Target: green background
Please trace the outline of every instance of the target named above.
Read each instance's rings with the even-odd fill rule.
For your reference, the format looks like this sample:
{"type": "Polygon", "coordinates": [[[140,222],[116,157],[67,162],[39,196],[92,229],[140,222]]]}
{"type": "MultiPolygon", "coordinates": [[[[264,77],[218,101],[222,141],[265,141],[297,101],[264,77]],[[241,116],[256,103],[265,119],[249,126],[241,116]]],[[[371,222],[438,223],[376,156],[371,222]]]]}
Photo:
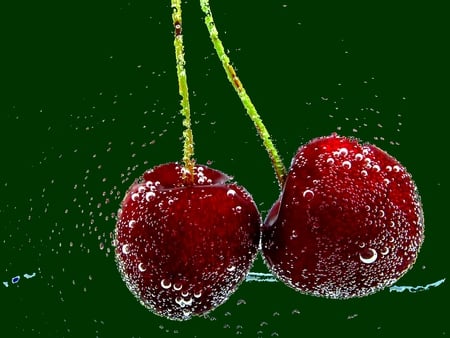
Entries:
{"type": "MultiPolygon", "coordinates": [[[[196,318],[187,322],[172,322],[151,314],[132,297],[118,274],[112,253],[111,236],[119,203],[128,186],[148,168],[158,164],[181,159],[181,125],[169,1],[20,1],[0,4],[0,132],[1,149],[0,182],[0,282],[1,308],[0,337],[235,337],[315,337],[320,336],[389,337],[425,334],[430,338],[449,334],[448,282],[429,291],[414,293],[393,293],[386,290],[366,298],[342,301],[320,299],[299,294],[280,283],[244,283],[230,299],[206,318],[196,318]],[[11,281],[16,275],[22,277],[16,284],[11,281]]],[[[287,164],[299,146],[312,138],[336,132],[376,144],[400,160],[412,174],[421,194],[425,212],[426,238],[415,266],[397,285],[423,285],[448,277],[448,136],[445,116],[449,114],[448,32],[450,28],[443,2],[357,2],[247,1],[211,1],[216,23],[239,75],[287,164]]],[[[250,191],[263,216],[279,194],[269,160],[242,106],[226,79],[209,41],[197,0],[184,4],[184,34],[197,160],[230,174],[250,191]]],[[[259,258],[252,271],[267,272],[259,258]]]]}

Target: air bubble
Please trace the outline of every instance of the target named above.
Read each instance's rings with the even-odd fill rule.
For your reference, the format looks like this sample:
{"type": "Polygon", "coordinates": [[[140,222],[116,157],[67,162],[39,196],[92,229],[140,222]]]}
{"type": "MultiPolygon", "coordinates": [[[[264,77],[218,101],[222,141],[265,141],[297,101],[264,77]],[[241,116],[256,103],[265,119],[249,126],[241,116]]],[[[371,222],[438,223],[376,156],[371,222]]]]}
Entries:
{"type": "Polygon", "coordinates": [[[380,251],[381,255],[385,256],[386,255],[389,253],[389,248],[387,247],[385,247],[380,251]]]}
{"type": "Polygon", "coordinates": [[[124,244],[122,247],[122,253],[124,254],[128,254],[130,250],[129,249],[129,244],[124,244]]]}
{"type": "Polygon", "coordinates": [[[361,175],[365,177],[366,176],[368,176],[368,174],[366,170],[361,170],[361,175]]]}
{"type": "Polygon", "coordinates": [[[134,226],[136,223],[136,221],[134,220],[130,220],[128,224],[128,225],[130,228],[134,227],[134,226]]]}
{"type": "Polygon", "coordinates": [[[370,264],[375,262],[378,256],[378,255],[375,249],[371,248],[369,248],[362,253],[362,255],[360,252],[359,257],[361,261],[362,262],[366,264],[370,264]]]}
{"type": "Polygon", "coordinates": [[[326,160],[327,164],[332,165],[334,164],[334,159],[330,157],[326,160]]]}
{"type": "Polygon", "coordinates": [[[142,262],[138,264],[138,267],[139,271],[143,272],[146,271],[146,268],[142,262]]]}
{"type": "Polygon", "coordinates": [[[133,193],[131,196],[132,201],[136,201],[139,197],[139,194],[137,193],[133,193]]]}
{"type": "Polygon", "coordinates": [[[381,169],[379,165],[373,165],[372,169],[376,172],[379,172],[381,169]]]}
{"type": "Polygon", "coordinates": [[[349,161],[343,161],[342,166],[346,169],[350,169],[351,167],[351,162],[349,161]]]}
{"type": "Polygon", "coordinates": [[[362,154],[358,153],[355,155],[355,160],[360,161],[362,160],[364,156],[362,154]]]}
{"type": "Polygon", "coordinates": [[[232,265],[231,264],[228,268],[227,266],[227,271],[231,272],[236,270],[236,266],[232,265]]]}
{"type": "Polygon", "coordinates": [[[230,197],[232,197],[236,195],[236,191],[232,189],[229,189],[227,192],[227,196],[230,197]]]}
{"type": "Polygon", "coordinates": [[[392,170],[392,166],[388,165],[386,167],[386,171],[391,172],[392,170]]]}
{"type": "Polygon", "coordinates": [[[176,283],[173,285],[173,289],[176,291],[178,291],[182,289],[182,284],[180,283],[176,283]]]}
{"type": "Polygon", "coordinates": [[[240,206],[236,206],[235,209],[237,213],[240,213],[242,211],[242,207],[240,206]]]}
{"type": "Polygon", "coordinates": [[[397,165],[394,165],[393,168],[394,172],[400,172],[401,171],[401,167],[397,165]]]}
{"type": "Polygon", "coordinates": [[[196,298],[200,298],[202,296],[202,292],[201,291],[197,291],[193,293],[193,296],[196,298]]]}
{"type": "Polygon", "coordinates": [[[146,190],[144,186],[139,186],[138,189],[138,193],[142,193],[146,191],[144,190],[146,190]]]}
{"type": "Polygon", "coordinates": [[[307,201],[311,201],[314,197],[314,192],[312,190],[308,189],[303,192],[303,196],[307,201]]]}
{"type": "Polygon", "coordinates": [[[348,149],[346,148],[340,148],[339,150],[339,154],[340,156],[344,156],[344,157],[348,155],[348,149]]]}
{"type": "Polygon", "coordinates": [[[147,201],[151,201],[149,200],[157,195],[155,193],[151,191],[152,192],[147,192],[145,196],[145,198],[147,201]]]}
{"type": "Polygon", "coordinates": [[[170,281],[166,279],[162,279],[161,282],[161,286],[163,289],[167,289],[171,288],[172,285],[170,281]]]}

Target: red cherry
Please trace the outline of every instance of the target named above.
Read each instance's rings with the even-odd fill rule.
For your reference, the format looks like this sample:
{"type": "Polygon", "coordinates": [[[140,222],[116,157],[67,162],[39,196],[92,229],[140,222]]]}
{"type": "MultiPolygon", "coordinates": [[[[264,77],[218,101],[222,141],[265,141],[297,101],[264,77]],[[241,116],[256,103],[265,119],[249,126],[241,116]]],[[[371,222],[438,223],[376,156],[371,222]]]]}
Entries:
{"type": "Polygon", "coordinates": [[[293,160],[281,195],[270,211],[262,230],[262,252],[268,266],[277,277],[289,286],[301,292],[318,296],[343,299],[368,295],[393,284],[412,266],[415,261],[424,237],[423,211],[417,189],[410,175],[398,161],[382,150],[371,144],[360,145],[357,140],[334,135],[315,139],[299,149],[293,160]]]}
{"type": "Polygon", "coordinates": [[[231,178],[221,172],[202,165],[195,165],[193,176],[177,163],[167,163],[146,171],[141,180],[131,186],[122,202],[115,231],[116,260],[123,279],[129,289],[143,305],[159,315],[176,320],[185,320],[195,315],[205,314],[225,302],[245,277],[251,267],[257,253],[260,237],[261,218],[250,194],[243,188],[233,183],[227,183],[231,178]]]}

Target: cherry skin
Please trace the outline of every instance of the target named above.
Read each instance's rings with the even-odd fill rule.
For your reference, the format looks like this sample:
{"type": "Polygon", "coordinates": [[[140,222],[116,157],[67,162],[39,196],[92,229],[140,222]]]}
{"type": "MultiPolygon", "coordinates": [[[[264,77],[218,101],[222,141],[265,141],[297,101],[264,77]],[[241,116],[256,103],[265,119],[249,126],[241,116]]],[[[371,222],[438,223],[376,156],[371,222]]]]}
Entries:
{"type": "Polygon", "coordinates": [[[334,135],[315,139],[300,147],[291,164],[282,193],[269,212],[262,228],[262,253],[268,267],[281,281],[300,292],[322,297],[341,299],[364,296],[378,291],[396,282],[414,263],[424,238],[423,211],[417,189],[409,173],[395,158],[373,145],[367,144],[362,145],[355,139],[334,135]]]}
{"type": "Polygon", "coordinates": [[[146,171],[141,179],[130,187],[121,204],[115,231],[115,254],[118,268],[129,290],[143,305],[158,315],[174,320],[185,320],[197,315],[205,314],[225,302],[243,280],[250,269],[256,256],[260,239],[261,217],[250,195],[244,188],[229,182],[230,178],[221,172],[202,165],[195,165],[192,175],[177,163],[167,163],[146,171]]]}

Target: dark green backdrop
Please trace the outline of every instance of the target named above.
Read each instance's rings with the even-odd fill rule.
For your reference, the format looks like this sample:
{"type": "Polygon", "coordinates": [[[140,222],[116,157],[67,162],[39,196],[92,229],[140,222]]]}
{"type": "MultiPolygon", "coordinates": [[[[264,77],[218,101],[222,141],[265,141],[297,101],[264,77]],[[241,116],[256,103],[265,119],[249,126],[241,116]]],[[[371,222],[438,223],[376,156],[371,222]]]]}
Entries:
{"type": "MultiPolygon", "coordinates": [[[[21,1],[0,3],[0,138],[1,144],[0,187],[0,282],[1,312],[0,337],[235,337],[315,337],[319,336],[394,337],[426,332],[427,338],[449,335],[448,282],[427,292],[407,293],[382,292],[366,298],[344,301],[326,300],[301,295],[279,283],[244,283],[228,302],[205,318],[182,323],[167,321],[148,312],[129,294],[116,269],[112,253],[111,236],[120,199],[134,179],[152,165],[181,159],[181,131],[169,1],[21,1]]],[[[336,131],[378,145],[399,159],[413,175],[422,196],[426,223],[426,239],[415,267],[397,285],[423,285],[448,277],[448,135],[445,116],[449,114],[448,16],[440,2],[318,2],[289,0],[257,1],[211,1],[216,21],[232,61],[288,166],[297,148],[309,139],[336,131]]],[[[251,124],[223,72],[211,46],[197,1],[190,1],[184,5],[184,29],[197,159],[231,175],[250,191],[264,216],[279,193],[268,158],[251,124]]],[[[260,259],[252,271],[267,272],[260,259]]]]}

